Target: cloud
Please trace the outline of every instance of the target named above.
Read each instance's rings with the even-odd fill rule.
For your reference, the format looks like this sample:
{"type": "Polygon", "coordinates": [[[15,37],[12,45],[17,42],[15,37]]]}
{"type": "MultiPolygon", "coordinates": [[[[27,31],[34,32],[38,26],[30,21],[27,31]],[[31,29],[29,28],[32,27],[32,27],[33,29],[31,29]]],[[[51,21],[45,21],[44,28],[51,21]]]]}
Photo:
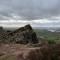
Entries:
{"type": "Polygon", "coordinates": [[[39,20],[31,20],[33,21],[29,20],[31,21],[26,20],[22,21],[24,20],[0,20],[0,26],[7,27],[19,27],[23,26],[27,24],[31,24],[32,27],[59,27],[60,25],[60,20],[54,20],[56,21],[52,20],[43,19],[39,20]]]}
{"type": "Polygon", "coordinates": [[[7,20],[11,19],[20,20],[18,19],[23,20],[34,20],[39,19],[50,18],[54,16],[59,16],[60,14],[60,0],[0,0],[0,20],[7,20]],[[16,18],[12,16],[18,16],[16,18]],[[20,17],[20,18],[19,19],[19,17],[20,17]]]}
{"type": "Polygon", "coordinates": [[[11,27],[18,27],[23,26],[27,24],[30,24],[34,27],[57,27],[55,26],[59,27],[60,25],[60,0],[0,0],[0,26],[8,27],[6,26],[11,27]]]}

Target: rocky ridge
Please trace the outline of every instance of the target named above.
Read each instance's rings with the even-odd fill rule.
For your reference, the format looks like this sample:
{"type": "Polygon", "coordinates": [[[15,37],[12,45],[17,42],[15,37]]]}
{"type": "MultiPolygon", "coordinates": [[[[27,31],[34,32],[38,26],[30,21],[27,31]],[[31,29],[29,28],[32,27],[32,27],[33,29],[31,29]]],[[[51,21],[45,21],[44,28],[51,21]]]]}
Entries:
{"type": "MultiPolygon", "coordinates": [[[[1,37],[4,37],[1,39],[5,40],[9,40],[7,41],[9,42],[13,43],[11,42],[24,44],[31,43],[38,43],[38,39],[35,32],[34,32],[32,28],[29,24],[16,30],[11,32],[6,32],[2,34],[5,35],[1,37]]],[[[0,34],[0,36],[1,36],[1,35],[0,34]]]]}

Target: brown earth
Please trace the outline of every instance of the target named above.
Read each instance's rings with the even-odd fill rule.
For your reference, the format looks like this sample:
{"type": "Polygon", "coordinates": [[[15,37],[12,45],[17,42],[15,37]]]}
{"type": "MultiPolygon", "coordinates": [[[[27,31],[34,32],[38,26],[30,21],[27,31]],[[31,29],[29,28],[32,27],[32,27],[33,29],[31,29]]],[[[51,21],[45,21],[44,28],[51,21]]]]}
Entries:
{"type": "Polygon", "coordinates": [[[30,48],[26,46],[28,45],[15,44],[3,44],[1,45],[0,46],[0,60],[60,60],[60,46],[59,45],[55,46],[51,46],[53,47],[49,46],[51,47],[45,45],[40,47],[30,47],[30,48]]]}
{"type": "Polygon", "coordinates": [[[3,44],[1,45],[0,46],[0,60],[9,60],[7,59],[11,60],[10,59],[12,60],[12,56],[13,58],[13,60],[24,60],[27,59],[27,55],[28,57],[31,50],[34,51],[36,49],[41,49],[39,48],[29,48],[25,45],[15,44],[3,44]]]}

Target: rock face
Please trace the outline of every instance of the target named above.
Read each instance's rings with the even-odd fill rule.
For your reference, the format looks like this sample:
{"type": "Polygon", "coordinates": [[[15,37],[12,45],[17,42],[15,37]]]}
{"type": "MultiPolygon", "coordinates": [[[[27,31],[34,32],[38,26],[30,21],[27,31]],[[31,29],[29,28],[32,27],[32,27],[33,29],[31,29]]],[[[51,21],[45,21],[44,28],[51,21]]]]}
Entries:
{"type": "Polygon", "coordinates": [[[3,29],[3,27],[0,27],[0,33],[3,29]]]}
{"type": "Polygon", "coordinates": [[[31,26],[29,24],[16,30],[10,33],[9,34],[9,38],[10,42],[15,41],[16,43],[20,43],[24,44],[29,43],[38,43],[38,40],[36,34],[33,30],[31,26]]]}
{"type": "Polygon", "coordinates": [[[3,28],[4,27],[0,27],[0,42],[4,42],[2,41],[5,40],[6,36],[6,34],[3,28]]]}

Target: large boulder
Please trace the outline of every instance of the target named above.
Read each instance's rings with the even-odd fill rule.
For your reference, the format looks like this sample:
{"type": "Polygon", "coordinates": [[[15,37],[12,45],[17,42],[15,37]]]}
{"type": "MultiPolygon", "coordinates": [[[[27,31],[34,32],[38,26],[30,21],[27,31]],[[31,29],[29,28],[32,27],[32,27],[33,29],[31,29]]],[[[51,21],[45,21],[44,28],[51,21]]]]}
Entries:
{"type": "Polygon", "coordinates": [[[11,42],[14,41],[17,43],[24,43],[22,44],[31,43],[38,43],[38,40],[36,34],[33,30],[31,26],[29,24],[16,30],[10,33],[9,34],[10,37],[9,38],[11,42]]]}

